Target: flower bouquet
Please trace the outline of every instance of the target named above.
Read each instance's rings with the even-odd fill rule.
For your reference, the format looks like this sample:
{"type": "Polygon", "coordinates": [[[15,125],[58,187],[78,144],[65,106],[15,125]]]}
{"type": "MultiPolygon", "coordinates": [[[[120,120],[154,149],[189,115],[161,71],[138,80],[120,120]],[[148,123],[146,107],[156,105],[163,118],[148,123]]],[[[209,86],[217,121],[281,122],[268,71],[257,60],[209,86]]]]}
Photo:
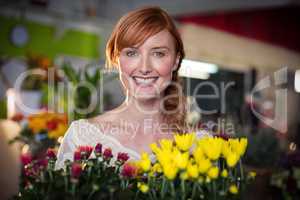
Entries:
{"type": "Polygon", "coordinates": [[[138,188],[150,199],[215,199],[213,200],[241,198],[241,194],[244,190],[247,183],[255,177],[255,172],[250,172],[246,174],[243,169],[241,158],[245,153],[247,145],[247,139],[224,139],[220,137],[206,137],[196,140],[194,134],[189,134],[185,135],[174,135],[174,141],[164,139],[159,142],[160,148],[155,144],[151,144],[151,148],[156,158],[155,162],[151,163],[147,154],[143,154],[139,162],[144,174],[146,178],[138,182],[138,188]]]}
{"type": "Polygon", "coordinates": [[[60,198],[67,199],[219,199],[241,199],[241,195],[247,183],[255,177],[255,172],[245,172],[242,165],[241,158],[245,153],[247,145],[247,139],[243,138],[239,139],[230,139],[226,140],[219,137],[206,137],[196,140],[195,133],[189,134],[176,134],[173,140],[163,139],[159,141],[159,145],[155,143],[151,144],[152,154],[142,153],[140,160],[131,161],[126,153],[118,153],[117,158],[112,155],[112,151],[108,148],[102,151],[102,144],[97,144],[94,148],[86,146],[81,146],[74,153],[74,162],[66,160],[64,169],[55,170],[55,163],[56,157],[53,150],[48,150],[47,159],[24,163],[24,175],[19,194],[15,199],[45,198],[50,199],[56,199],[60,198]],[[91,158],[91,154],[96,155],[91,158]]]}
{"type": "Polygon", "coordinates": [[[21,121],[22,127],[23,127],[19,135],[11,140],[10,143],[13,143],[18,141],[24,143],[31,154],[36,155],[44,151],[44,152],[50,147],[54,147],[59,145],[58,139],[64,135],[68,127],[67,115],[63,114],[55,113],[43,111],[43,112],[35,114],[30,115],[26,118],[21,121]]]}

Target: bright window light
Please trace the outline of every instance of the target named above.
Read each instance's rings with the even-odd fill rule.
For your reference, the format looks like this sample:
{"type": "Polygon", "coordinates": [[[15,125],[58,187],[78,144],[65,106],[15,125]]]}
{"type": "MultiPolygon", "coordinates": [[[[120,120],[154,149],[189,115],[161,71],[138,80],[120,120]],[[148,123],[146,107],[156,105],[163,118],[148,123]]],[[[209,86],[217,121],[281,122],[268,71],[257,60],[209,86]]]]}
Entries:
{"type": "Polygon", "coordinates": [[[179,76],[181,76],[190,78],[207,79],[209,78],[210,74],[215,73],[219,70],[218,69],[217,65],[209,63],[202,62],[189,60],[184,59],[179,70],[179,76]]]}
{"type": "Polygon", "coordinates": [[[300,70],[297,70],[295,73],[295,82],[294,80],[295,86],[295,91],[300,93],[300,70]]]}

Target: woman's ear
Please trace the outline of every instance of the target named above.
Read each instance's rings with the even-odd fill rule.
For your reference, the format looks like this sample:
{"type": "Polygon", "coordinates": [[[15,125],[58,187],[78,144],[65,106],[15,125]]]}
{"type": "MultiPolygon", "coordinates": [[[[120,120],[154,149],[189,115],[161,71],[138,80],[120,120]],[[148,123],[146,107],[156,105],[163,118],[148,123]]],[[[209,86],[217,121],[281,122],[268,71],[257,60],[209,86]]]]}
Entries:
{"type": "Polygon", "coordinates": [[[178,70],[177,69],[179,66],[178,67],[180,59],[180,55],[178,54],[177,54],[174,66],[173,65],[172,71],[178,70]]]}

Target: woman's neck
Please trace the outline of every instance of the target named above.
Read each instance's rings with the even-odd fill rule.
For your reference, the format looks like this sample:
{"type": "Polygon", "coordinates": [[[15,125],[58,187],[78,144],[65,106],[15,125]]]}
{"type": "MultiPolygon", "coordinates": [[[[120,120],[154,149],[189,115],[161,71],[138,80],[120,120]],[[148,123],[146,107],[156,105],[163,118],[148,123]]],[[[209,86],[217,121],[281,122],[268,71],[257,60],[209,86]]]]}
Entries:
{"type": "Polygon", "coordinates": [[[154,121],[159,122],[160,121],[162,116],[160,110],[161,112],[160,105],[160,98],[142,99],[137,99],[131,96],[127,96],[125,100],[119,107],[120,110],[123,115],[127,119],[131,121],[138,122],[143,122],[146,120],[150,119],[154,121]]]}

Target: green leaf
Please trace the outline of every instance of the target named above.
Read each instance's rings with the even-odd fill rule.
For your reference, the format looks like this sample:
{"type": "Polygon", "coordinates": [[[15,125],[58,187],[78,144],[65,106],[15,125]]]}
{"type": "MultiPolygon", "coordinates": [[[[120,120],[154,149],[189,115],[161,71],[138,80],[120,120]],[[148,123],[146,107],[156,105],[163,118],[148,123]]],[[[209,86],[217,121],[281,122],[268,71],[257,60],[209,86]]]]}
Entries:
{"type": "Polygon", "coordinates": [[[80,75],[81,71],[80,70],[78,74],[76,74],[76,72],[73,68],[69,63],[64,63],[62,67],[62,69],[69,80],[70,81],[74,84],[78,84],[80,80],[80,75]]]}

